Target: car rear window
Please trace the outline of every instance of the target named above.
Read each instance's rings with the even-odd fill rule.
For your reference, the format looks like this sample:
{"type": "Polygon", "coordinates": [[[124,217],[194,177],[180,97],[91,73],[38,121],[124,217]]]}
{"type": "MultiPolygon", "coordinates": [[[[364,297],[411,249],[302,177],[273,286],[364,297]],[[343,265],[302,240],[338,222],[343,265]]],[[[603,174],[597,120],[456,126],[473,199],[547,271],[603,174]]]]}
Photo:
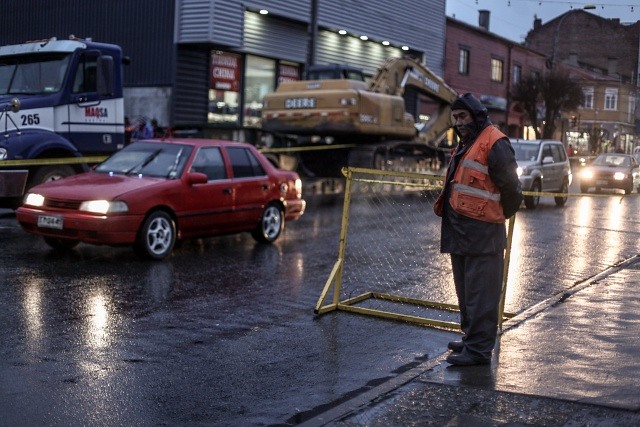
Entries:
{"type": "Polygon", "coordinates": [[[267,175],[258,160],[249,149],[238,147],[230,147],[227,149],[231,161],[234,178],[262,176],[267,175]]]}

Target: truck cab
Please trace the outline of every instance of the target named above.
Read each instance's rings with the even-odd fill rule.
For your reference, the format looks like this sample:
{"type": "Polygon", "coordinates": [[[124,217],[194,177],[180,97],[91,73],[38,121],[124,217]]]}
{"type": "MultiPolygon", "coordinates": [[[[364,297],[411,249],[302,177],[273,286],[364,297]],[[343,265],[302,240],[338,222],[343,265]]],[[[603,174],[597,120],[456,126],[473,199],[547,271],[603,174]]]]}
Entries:
{"type": "Polygon", "coordinates": [[[50,39],[0,47],[0,152],[0,207],[10,207],[20,200],[25,189],[42,182],[70,175],[81,171],[87,167],[77,162],[63,163],[55,159],[107,155],[123,147],[125,143],[124,110],[122,83],[122,71],[123,57],[120,47],[72,37],[68,40],[50,39]]]}

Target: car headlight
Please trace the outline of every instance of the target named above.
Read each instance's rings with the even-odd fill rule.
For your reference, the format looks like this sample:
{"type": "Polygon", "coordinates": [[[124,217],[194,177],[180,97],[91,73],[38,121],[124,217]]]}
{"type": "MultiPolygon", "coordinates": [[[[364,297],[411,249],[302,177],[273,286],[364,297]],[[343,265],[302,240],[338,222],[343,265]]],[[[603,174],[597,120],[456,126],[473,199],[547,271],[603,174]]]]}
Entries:
{"type": "Polygon", "coordinates": [[[592,170],[586,169],[581,172],[581,177],[582,179],[586,179],[588,180],[593,178],[593,174],[592,170]]]}
{"type": "Polygon", "coordinates": [[[8,153],[6,148],[0,148],[0,160],[4,160],[7,159],[8,155],[8,153]]]}
{"type": "Polygon", "coordinates": [[[529,173],[528,169],[525,167],[517,167],[516,172],[517,172],[517,176],[519,177],[523,175],[528,175],[529,173]]]}
{"type": "Polygon", "coordinates": [[[98,214],[115,213],[119,213],[128,212],[128,207],[126,203],[122,201],[94,200],[90,201],[85,201],[80,204],[79,210],[98,214]]]}
{"type": "Polygon", "coordinates": [[[626,179],[626,174],[622,172],[616,172],[614,175],[614,179],[619,181],[622,180],[626,179]]]}
{"type": "Polygon", "coordinates": [[[35,207],[42,207],[44,204],[45,199],[42,195],[35,193],[27,193],[24,198],[23,203],[23,204],[35,207]]]}

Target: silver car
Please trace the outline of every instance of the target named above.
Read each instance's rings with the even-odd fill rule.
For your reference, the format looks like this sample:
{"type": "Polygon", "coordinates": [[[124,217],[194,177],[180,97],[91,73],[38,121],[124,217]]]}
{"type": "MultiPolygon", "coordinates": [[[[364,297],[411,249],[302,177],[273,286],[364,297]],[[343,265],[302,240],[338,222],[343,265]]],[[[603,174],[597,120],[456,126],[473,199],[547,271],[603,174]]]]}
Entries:
{"type": "MultiPolygon", "coordinates": [[[[553,196],[557,206],[563,206],[568,199],[567,195],[572,181],[572,174],[569,160],[562,142],[554,140],[525,140],[511,139],[511,143],[514,149],[518,167],[517,172],[524,191],[533,193],[548,192],[561,194],[553,196]]],[[[524,197],[525,206],[529,209],[535,209],[539,202],[540,194],[529,194],[524,197]]]]}

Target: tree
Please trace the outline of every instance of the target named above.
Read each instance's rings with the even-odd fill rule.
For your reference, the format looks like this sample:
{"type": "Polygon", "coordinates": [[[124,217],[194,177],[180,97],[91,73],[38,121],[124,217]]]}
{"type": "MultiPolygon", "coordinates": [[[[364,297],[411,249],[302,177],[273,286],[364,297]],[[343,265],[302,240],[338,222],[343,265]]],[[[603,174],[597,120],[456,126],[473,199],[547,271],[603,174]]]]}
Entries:
{"type": "Polygon", "coordinates": [[[555,71],[544,76],[540,75],[534,75],[521,80],[513,89],[511,95],[511,100],[519,103],[527,114],[536,134],[537,138],[551,139],[556,129],[556,119],[561,117],[561,112],[576,110],[584,101],[583,91],[579,83],[564,73],[555,71]]]}

